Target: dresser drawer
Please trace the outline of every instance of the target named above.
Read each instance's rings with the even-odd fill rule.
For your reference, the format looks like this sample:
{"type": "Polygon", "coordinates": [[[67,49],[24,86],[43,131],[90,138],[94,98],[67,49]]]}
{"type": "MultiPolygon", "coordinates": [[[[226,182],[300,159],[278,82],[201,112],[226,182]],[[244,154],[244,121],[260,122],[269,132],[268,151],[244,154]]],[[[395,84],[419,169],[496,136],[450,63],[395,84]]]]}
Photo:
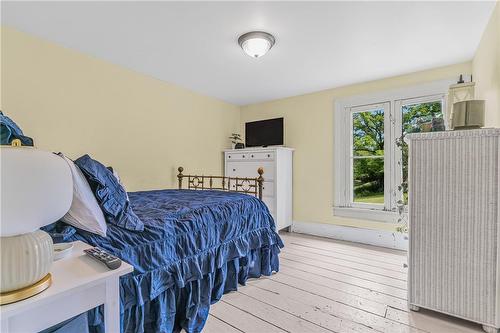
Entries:
{"type": "Polygon", "coordinates": [[[259,152],[257,153],[252,153],[250,154],[250,158],[256,160],[274,160],[274,152],[259,152]]]}
{"type": "MultiPolygon", "coordinates": [[[[263,198],[274,198],[274,182],[269,182],[265,181],[264,183],[263,181],[263,187],[262,194],[263,198]]],[[[231,190],[236,190],[236,186],[235,181],[232,181],[231,184],[231,190]]],[[[247,188],[247,184],[245,183],[244,182],[243,188],[247,188]]]]}
{"type": "Polygon", "coordinates": [[[230,152],[226,153],[226,159],[227,161],[231,161],[238,160],[236,161],[251,160],[274,160],[274,152],[230,152]]]}
{"type": "Polygon", "coordinates": [[[263,162],[255,161],[251,161],[247,162],[241,161],[231,161],[226,163],[226,177],[239,177],[256,178],[260,176],[257,171],[261,166],[264,170],[264,175],[263,173],[264,180],[274,180],[275,171],[274,168],[274,162],[269,162],[261,161],[263,162]]]}

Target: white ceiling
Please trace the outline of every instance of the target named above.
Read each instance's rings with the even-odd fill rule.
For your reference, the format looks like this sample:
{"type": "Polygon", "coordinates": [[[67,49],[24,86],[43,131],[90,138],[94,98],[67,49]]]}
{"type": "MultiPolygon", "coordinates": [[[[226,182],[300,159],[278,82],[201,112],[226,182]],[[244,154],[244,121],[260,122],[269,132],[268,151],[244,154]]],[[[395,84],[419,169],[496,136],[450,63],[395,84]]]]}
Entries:
{"type": "Polygon", "coordinates": [[[473,2],[41,2],[2,2],[2,23],[43,38],[171,83],[236,104],[242,105],[275,99],[467,61],[472,58],[495,4],[495,1],[473,2]],[[274,34],[277,40],[273,49],[262,58],[253,59],[244,54],[237,44],[237,36],[251,30],[263,30],[274,34]]]}

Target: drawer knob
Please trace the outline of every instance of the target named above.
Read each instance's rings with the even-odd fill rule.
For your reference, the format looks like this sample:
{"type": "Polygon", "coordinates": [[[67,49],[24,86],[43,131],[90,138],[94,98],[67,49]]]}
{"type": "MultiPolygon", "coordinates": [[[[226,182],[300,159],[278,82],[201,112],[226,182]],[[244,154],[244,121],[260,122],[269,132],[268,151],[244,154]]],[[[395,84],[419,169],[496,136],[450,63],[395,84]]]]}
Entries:
{"type": "Polygon", "coordinates": [[[245,158],[245,155],[241,156],[244,158],[245,158]]]}
{"type": "Polygon", "coordinates": [[[233,169],[233,172],[237,170],[235,169],[233,169]]]}
{"type": "Polygon", "coordinates": [[[270,156],[270,154],[267,154],[268,159],[270,156]]]}
{"type": "Polygon", "coordinates": [[[252,159],[254,156],[255,155],[251,155],[252,159]]]}
{"type": "Polygon", "coordinates": [[[228,158],[231,158],[231,156],[228,156],[228,158]]]}

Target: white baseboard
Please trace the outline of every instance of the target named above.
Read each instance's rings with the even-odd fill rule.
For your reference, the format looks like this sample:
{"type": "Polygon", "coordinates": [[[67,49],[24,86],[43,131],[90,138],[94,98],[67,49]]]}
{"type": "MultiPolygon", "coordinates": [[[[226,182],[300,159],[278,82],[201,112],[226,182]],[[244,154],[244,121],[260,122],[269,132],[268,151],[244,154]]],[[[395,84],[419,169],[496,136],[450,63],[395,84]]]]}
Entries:
{"type": "Polygon", "coordinates": [[[354,242],[372,245],[401,250],[408,250],[408,240],[406,235],[396,232],[350,227],[330,224],[312,223],[293,221],[291,229],[292,232],[300,233],[346,241],[354,242]]]}

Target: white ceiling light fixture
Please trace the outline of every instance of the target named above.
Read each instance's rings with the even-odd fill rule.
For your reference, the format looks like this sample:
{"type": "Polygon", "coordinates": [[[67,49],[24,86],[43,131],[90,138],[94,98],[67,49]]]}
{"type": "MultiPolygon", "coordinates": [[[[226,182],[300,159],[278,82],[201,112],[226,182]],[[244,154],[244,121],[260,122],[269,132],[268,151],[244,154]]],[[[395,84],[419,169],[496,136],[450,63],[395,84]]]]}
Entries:
{"type": "Polygon", "coordinates": [[[245,53],[254,58],[258,58],[264,55],[272,48],[275,43],[275,39],[274,36],[266,32],[260,31],[253,31],[241,35],[238,39],[238,43],[245,53]]]}

